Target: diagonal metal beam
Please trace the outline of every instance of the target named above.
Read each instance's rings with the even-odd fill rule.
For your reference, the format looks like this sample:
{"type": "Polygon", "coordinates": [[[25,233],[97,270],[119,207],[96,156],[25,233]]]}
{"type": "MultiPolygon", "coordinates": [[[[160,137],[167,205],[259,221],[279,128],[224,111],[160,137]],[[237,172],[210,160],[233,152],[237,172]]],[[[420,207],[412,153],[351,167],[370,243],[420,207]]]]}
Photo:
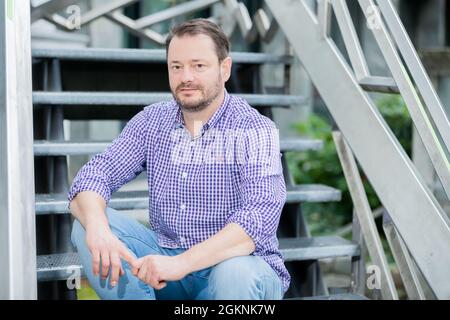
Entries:
{"type": "Polygon", "coordinates": [[[341,164],[349,189],[354,206],[354,210],[360,225],[368,251],[373,262],[380,269],[380,288],[384,299],[394,300],[398,300],[398,296],[381,241],[363,184],[355,159],[348,145],[340,132],[334,131],[333,137],[341,164]]]}
{"type": "Polygon", "coordinates": [[[131,33],[137,36],[146,40],[149,40],[156,43],[160,45],[164,45],[166,37],[150,29],[138,30],[136,27],[135,21],[121,13],[120,11],[115,11],[106,15],[106,18],[116,23],[127,30],[131,33]]]}
{"type": "Polygon", "coordinates": [[[278,30],[278,25],[275,19],[269,20],[269,18],[266,13],[263,9],[258,9],[253,18],[254,24],[255,24],[259,34],[260,34],[262,40],[266,42],[270,42],[273,38],[278,30]]]}
{"type": "Polygon", "coordinates": [[[418,272],[403,240],[396,229],[389,215],[385,211],[383,215],[383,229],[400,273],[409,300],[424,300],[427,299],[420,283],[418,272]]]}
{"type": "Polygon", "coordinates": [[[331,0],[333,8],[345,45],[348,54],[354,71],[357,79],[360,80],[369,76],[370,74],[364,55],[363,51],[361,46],[347,5],[346,0],[331,0]]]}
{"type": "Polygon", "coordinates": [[[321,35],[324,38],[328,38],[330,35],[331,28],[331,24],[332,8],[330,0],[318,0],[318,3],[317,14],[319,22],[322,26],[321,35]]]}
{"type": "Polygon", "coordinates": [[[126,6],[128,6],[138,1],[139,0],[116,0],[116,1],[109,3],[105,5],[99,6],[89,11],[83,15],[82,14],[81,21],[81,25],[87,24],[92,22],[99,18],[100,18],[112,12],[122,8],[126,6]]]}
{"type": "MultiPolygon", "coordinates": [[[[93,9],[81,16],[80,21],[80,27],[84,25],[88,24],[98,19],[106,16],[112,12],[139,1],[140,0],[117,0],[115,2],[100,6],[93,9]]],[[[74,30],[68,26],[68,20],[62,16],[50,11],[43,14],[42,18],[43,18],[61,28],[70,31],[74,30]]],[[[130,20],[134,22],[134,20],[130,20]]]]}
{"type": "Polygon", "coordinates": [[[70,30],[68,27],[68,23],[67,19],[57,14],[47,14],[42,17],[49,22],[53,23],[53,24],[62,29],[70,30]]]}
{"type": "Polygon", "coordinates": [[[155,24],[174,18],[178,16],[183,15],[197,11],[203,9],[221,1],[219,0],[195,0],[193,1],[189,1],[158,12],[141,18],[136,21],[136,29],[143,29],[155,24]]]}
{"type": "Polygon", "coordinates": [[[78,0],[50,0],[35,6],[34,6],[32,1],[31,3],[31,23],[32,23],[40,19],[45,17],[47,15],[51,15],[56,13],[69,6],[78,2],[80,1],[78,0]]]}

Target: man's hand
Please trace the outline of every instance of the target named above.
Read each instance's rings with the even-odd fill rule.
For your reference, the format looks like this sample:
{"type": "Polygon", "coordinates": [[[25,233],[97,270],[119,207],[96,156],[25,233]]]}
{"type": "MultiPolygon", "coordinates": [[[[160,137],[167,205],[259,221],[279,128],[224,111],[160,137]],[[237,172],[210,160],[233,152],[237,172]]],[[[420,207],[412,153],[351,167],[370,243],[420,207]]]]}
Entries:
{"type": "Polygon", "coordinates": [[[138,261],[121,241],[114,235],[110,229],[98,227],[91,228],[87,227],[86,230],[86,238],[87,246],[91,252],[92,258],[93,272],[95,276],[98,276],[100,271],[100,261],[101,263],[102,279],[106,279],[111,266],[111,273],[110,282],[113,287],[117,285],[120,276],[124,275],[125,273],[122,267],[121,258],[128,262],[132,269],[138,267],[138,261]]]}
{"type": "Polygon", "coordinates": [[[133,269],[132,273],[142,281],[148,284],[158,290],[162,289],[167,285],[165,281],[176,281],[185,277],[189,272],[189,270],[186,262],[180,255],[176,256],[150,255],[138,259],[139,266],[133,269]]]}

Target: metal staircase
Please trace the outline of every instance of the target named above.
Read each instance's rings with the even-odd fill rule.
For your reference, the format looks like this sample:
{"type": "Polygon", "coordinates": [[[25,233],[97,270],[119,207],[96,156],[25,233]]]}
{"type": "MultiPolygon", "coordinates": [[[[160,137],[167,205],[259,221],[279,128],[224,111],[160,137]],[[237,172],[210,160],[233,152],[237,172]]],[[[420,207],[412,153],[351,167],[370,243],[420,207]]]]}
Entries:
{"type": "MultiPolygon", "coordinates": [[[[152,25],[221,3],[220,14],[210,18],[227,23],[223,26],[229,36],[237,27],[246,41],[270,41],[278,28],[282,30],[321,95],[348,143],[337,143],[349,185],[355,185],[352,197],[355,205],[353,242],[337,237],[312,237],[302,211],[301,203],[341,201],[341,191],[324,185],[295,185],[283,155],[283,169],[288,192],[278,231],[281,251],[292,278],[291,286],[284,298],[341,299],[360,299],[364,293],[366,271],[362,252],[366,242],[372,259],[383,263],[376,231],[368,216],[363,195],[359,192],[352,151],[392,218],[392,234],[397,236],[408,252],[400,252],[399,256],[411,255],[437,298],[450,298],[450,286],[443,280],[450,263],[450,224],[445,214],[377,110],[367,91],[400,92],[406,99],[413,119],[426,145],[446,191],[450,172],[446,153],[450,127],[441,106],[415,54],[389,0],[372,1],[358,0],[368,20],[374,19],[373,31],[392,72],[392,77],[376,77],[369,73],[345,0],[294,1],[290,0],[265,0],[268,10],[258,9],[251,18],[245,5],[234,0],[214,1],[194,0],[133,21],[121,13],[120,9],[137,1],[118,0],[83,14],[79,23],[86,25],[101,17],[105,17],[145,40],[161,43],[165,36],[148,29],[152,25]],[[349,257],[352,267],[352,283],[348,294],[334,296],[329,293],[320,269],[319,259],[349,257]],[[351,65],[346,60],[328,35],[333,11],[342,33],[351,65]],[[396,49],[401,52],[415,83],[415,88],[396,49]],[[418,95],[431,107],[427,114],[418,95]],[[269,20],[269,11],[275,19],[269,20]],[[389,31],[383,23],[388,21],[389,31]]],[[[20,233],[34,248],[15,256],[11,249],[0,247],[7,253],[9,270],[19,267],[25,259],[33,262],[26,272],[37,277],[38,291],[30,284],[28,297],[44,299],[76,299],[75,290],[67,288],[66,281],[75,271],[84,272],[70,244],[71,219],[67,209],[67,192],[69,185],[67,160],[69,156],[97,154],[106,148],[109,141],[67,141],[64,136],[63,120],[86,120],[103,119],[128,120],[146,105],[171,98],[165,66],[165,51],[158,49],[104,49],[90,48],[81,50],[38,49],[24,52],[24,60],[32,56],[33,85],[21,99],[33,100],[33,122],[28,116],[23,118],[23,125],[33,127],[33,144],[29,132],[16,131],[25,142],[22,147],[34,150],[34,168],[35,186],[34,209],[20,210],[24,220],[36,224],[36,245],[32,239],[34,235],[20,233]]],[[[266,64],[283,64],[287,75],[294,58],[290,51],[283,55],[248,52],[233,52],[233,76],[227,84],[227,91],[242,97],[263,114],[272,118],[272,109],[301,105],[307,101],[303,96],[290,95],[288,91],[272,94],[261,85],[261,67],[266,64]]],[[[147,191],[118,191],[113,196],[109,206],[119,210],[148,209],[147,191]]],[[[281,153],[318,150],[323,146],[320,140],[280,138],[281,153]]],[[[33,8],[33,19],[44,18],[63,28],[71,30],[66,20],[55,13],[62,8],[49,1],[46,6],[33,8]]],[[[21,278],[10,271],[9,278],[1,282],[10,283],[4,297],[23,296],[27,288],[22,284],[13,295],[15,279],[21,278]]],[[[13,11],[22,14],[23,21],[29,21],[29,7],[16,3],[13,11]]],[[[14,140],[9,134],[4,152],[14,151],[12,157],[19,160],[19,154],[12,146],[14,140]]],[[[6,170],[8,179],[12,179],[16,171],[10,162],[0,163],[6,170]]],[[[0,200],[17,191],[29,193],[31,189],[23,186],[0,194],[0,200]]],[[[0,18],[10,19],[9,3],[1,5],[0,18]]],[[[0,97],[6,97],[6,113],[13,109],[12,97],[0,91],[0,97]]],[[[0,226],[8,235],[18,230],[17,220],[6,227],[0,226]]],[[[1,28],[0,45],[6,45],[5,35],[11,26],[6,25],[1,28]]],[[[20,163],[30,164],[32,151],[28,149],[20,163]]],[[[4,210],[10,220],[17,207],[9,206],[4,210]]],[[[396,293],[382,290],[384,298],[397,298],[396,293]]],[[[20,193],[21,201],[28,205],[31,200],[29,195],[20,193]]],[[[391,285],[390,276],[382,276],[382,285],[391,285]]],[[[28,112],[25,103],[16,120],[28,112]]],[[[23,34],[16,32],[15,37],[26,44],[23,34]]],[[[1,117],[0,124],[7,123],[11,118],[1,117]]],[[[288,76],[283,88],[289,88],[288,76]]],[[[66,6],[77,1],[65,1],[66,6]]]]}
{"type": "MultiPolygon", "coordinates": [[[[39,90],[33,91],[33,99],[36,115],[41,112],[61,112],[65,119],[118,119],[127,120],[140,108],[153,102],[171,98],[167,82],[161,82],[166,58],[163,50],[130,49],[118,50],[82,49],[84,50],[33,50],[33,58],[35,71],[34,76],[40,79],[50,79],[53,75],[60,82],[58,87],[65,89],[57,91],[39,90]],[[136,72],[130,77],[150,79],[154,76],[160,84],[155,88],[150,83],[147,88],[142,88],[143,83],[135,83],[133,88],[121,89],[122,84],[120,79],[125,67],[130,72],[136,72]],[[71,74],[75,65],[79,69],[83,63],[92,64],[82,77],[71,74]],[[98,71],[109,69],[108,81],[104,80],[102,84],[96,83],[97,79],[103,77],[98,71]],[[58,66],[58,74],[49,74],[45,65],[58,66]],[[99,91],[82,91],[94,87],[99,91]],[[72,80],[76,76],[77,84],[72,80]]],[[[295,226],[301,226],[307,230],[300,209],[300,204],[304,202],[340,201],[341,191],[322,185],[294,185],[284,162],[288,194],[280,229],[280,248],[288,263],[292,264],[291,270],[295,273],[296,263],[302,261],[307,265],[318,259],[343,256],[358,256],[359,250],[358,245],[338,237],[310,238],[301,234],[301,230],[296,230],[295,226]]],[[[96,154],[104,150],[109,142],[89,141],[66,141],[61,138],[51,139],[43,136],[34,141],[34,154],[39,159],[62,159],[70,155],[96,154]]],[[[64,252],[38,255],[37,268],[38,281],[63,280],[70,277],[75,267],[81,269],[76,254],[64,252]]],[[[270,108],[287,107],[292,104],[303,104],[305,100],[302,96],[264,94],[260,92],[250,93],[237,93],[232,83],[249,81],[237,72],[237,76],[228,87],[229,92],[243,97],[262,112],[267,113],[270,108]]],[[[67,194],[63,192],[36,193],[36,213],[38,217],[50,215],[56,217],[67,216],[67,194]]],[[[263,63],[276,63],[287,64],[291,62],[291,57],[254,53],[232,53],[235,69],[253,68],[252,78],[263,63]]],[[[148,208],[148,191],[118,191],[113,196],[109,206],[119,210],[142,209],[148,208]]],[[[289,138],[280,140],[281,153],[321,149],[323,143],[318,140],[289,138]]],[[[57,126],[62,130],[62,122],[50,121],[50,123],[42,122],[38,125],[57,126]]],[[[291,290],[303,290],[306,295],[314,295],[306,293],[306,286],[293,284],[291,290]]],[[[36,84],[36,87],[45,89],[45,85],[36,84]]]]}

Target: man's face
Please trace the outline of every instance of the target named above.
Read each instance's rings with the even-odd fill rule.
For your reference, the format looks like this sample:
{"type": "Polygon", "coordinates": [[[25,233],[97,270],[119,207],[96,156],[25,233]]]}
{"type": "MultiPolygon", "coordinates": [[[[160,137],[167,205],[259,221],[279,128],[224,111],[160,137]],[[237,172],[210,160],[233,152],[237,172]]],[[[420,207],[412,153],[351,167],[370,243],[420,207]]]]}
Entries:
{"type": "Polygon", "coordinates": [[[230,78],[231,60],[229,57],[220,63],[215,48],[214,43],[210,37],[201,34],[193,36],[188,35],[180,37],[174,37],[171,42],[168,51],[168,64],[169,80],[171,91],[175,99],[185,111],[195,112],[203,110],[211,104],[223,92],[225,82],[230,78]]]}

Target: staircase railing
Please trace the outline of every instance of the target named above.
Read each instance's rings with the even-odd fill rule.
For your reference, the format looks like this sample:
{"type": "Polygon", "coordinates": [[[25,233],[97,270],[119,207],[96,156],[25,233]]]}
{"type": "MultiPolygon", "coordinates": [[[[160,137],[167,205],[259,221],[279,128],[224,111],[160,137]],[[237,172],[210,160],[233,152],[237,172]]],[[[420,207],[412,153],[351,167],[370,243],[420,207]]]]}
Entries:
{"type": "MultiPolygon", "coordinates": [[[[394,79],[374,77],[367,74],[367,70],[364,66],[364,58],[357,38],[353,32],[343,34],[348,52],[357,49],[357,54],[350,55],[351,67],[347,62],[328,34],[330,24],[329,13],[331,9],[344,10],[348,6],[344,0],[318,0],[318,13],[303,1],[281,0],[283,1],[265,0],[267,4],[311,78],[383,204],[390,214],[395,225],[424,276],[438,298],[450,298],[450,286],[447,280],[447,276],[450,265],[450,223],[447,216],[388,126],[367,91],[399,91],[407,104],[414,122],[426,144],[433,144],[426,147],[434,161],[435,169],[440,171],[441,181],[450,182],[447,178],[449,171],[441,149],[443,145],[437,143],[422,104],[403,63],[397,56],[397,48],[407,56],[412,52],[405,52],[403,45],[396,45],[386,30],[382,19],[395,20],[396,25],[390,21],[391,32],[397,34],[400,22],[389,0],[380,0],[383,16],[377,15],[380,11],[373,1],[360,0],[359,3],[378,42],[394,79]]],[[[417,82],[426,81],[421,86],[422,96],[434,97],[434,115],[439,115],[438,99],[431,87],[426,85],[427,76],[423,69],[415,68],[417,82]]],[[[335,14],[340,26],[346,26],[354,30],[353,23],[348,14],[335,14]]],[[[437,121],[443,137],[448,133],[448,126],[443,119],[437,121]]],[[[406,64],[410,69],[415,67],[409,60],[405,59],[406,64]]],[[[403,32],[400,37],[408,38],[403,32]]]]}

